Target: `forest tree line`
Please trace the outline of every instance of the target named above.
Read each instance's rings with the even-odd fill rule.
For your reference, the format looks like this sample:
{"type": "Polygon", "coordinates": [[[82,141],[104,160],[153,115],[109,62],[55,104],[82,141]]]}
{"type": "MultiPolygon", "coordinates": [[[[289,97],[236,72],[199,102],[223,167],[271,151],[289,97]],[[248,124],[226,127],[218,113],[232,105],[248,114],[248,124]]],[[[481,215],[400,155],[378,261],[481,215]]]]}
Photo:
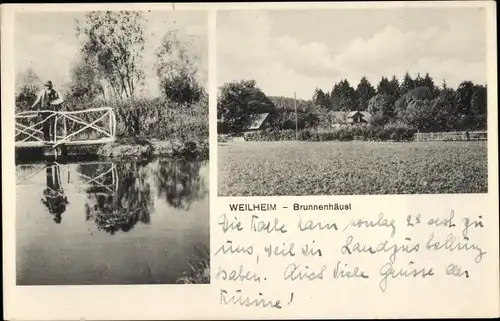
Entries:
{"type": "Polygon", "coordinates": [[[413,79],[408,71],[400,81],[396,76],[382,77],[375,88],[366,77],[362,77],[356,87],[352,86],[346,78],[334,84],[331,91],[326,91],[316,88],[310,100],[295,99],[288,97],[268,97],[258,88],[254,80],[228,83],[221,88],[218,103],[219,132],[223,133],[243,131],[249,120],[249,114],[269,112],[271,127],[278,130],[285,129],[295,129],[295,102],[298,110],[298,125],[299,129],[312,128],[330,128],[332,123],[330,111],[368,111],[372,116],[370,123],[374,126],[401,125],[425,132],[468,130],[485,130],[487,123],[487,87],[470,81],[462,81],[457,88],[450,88],[445,81],[441,85],[437,85],[428,73],[423,77],[418,73],[413,79]]]}

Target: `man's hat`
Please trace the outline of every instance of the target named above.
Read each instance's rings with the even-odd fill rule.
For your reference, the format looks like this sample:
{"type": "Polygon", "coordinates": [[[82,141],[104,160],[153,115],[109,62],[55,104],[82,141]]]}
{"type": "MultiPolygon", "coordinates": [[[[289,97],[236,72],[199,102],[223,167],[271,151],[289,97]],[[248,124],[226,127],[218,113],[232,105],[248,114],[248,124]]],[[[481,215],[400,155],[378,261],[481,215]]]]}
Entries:
{"type": "Polygon", "coordinates": [[[52,87],[52,83],[50,80],[48,81],[44,84],[44,86],[48,86],[52,87]]]}

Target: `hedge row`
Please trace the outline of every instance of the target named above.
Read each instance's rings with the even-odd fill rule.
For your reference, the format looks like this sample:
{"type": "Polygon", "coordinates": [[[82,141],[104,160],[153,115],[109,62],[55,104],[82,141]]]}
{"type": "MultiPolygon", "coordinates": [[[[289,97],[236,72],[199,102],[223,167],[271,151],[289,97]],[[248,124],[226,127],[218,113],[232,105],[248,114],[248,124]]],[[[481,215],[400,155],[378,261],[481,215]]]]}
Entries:
{"type": "Polygon", "coordinates": [[[415,129],[397,125],[392,125],[383,127],[359,126],[344,127],[328,130],[318,130],[310,129],[302,130],[297,133],[293,130],[270,130],[258,132],[245,133],[245,140],[252,141],[276,141],[295,140],[297,135],[298,140],[309,141],[350,141],[354,140],[371,141],[412,141],[416,132],[415,129]]]}

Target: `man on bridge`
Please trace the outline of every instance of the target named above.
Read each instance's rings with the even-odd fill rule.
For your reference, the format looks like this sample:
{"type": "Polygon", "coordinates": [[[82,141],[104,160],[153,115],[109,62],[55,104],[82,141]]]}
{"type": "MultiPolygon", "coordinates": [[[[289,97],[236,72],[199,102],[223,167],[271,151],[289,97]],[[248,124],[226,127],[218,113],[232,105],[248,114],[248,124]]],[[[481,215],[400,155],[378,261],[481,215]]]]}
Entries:
{"type": "Polygon", "coordinates": [[[41,119],[46,119],[43,125],[44,140],[47,141],[55,140],[57,134],[54,130],[54,116],[48,118],[52,114],[46,111],[59,111],[60,107],[64,100],[61,94],[53,88],[52,82],[49,80],[44,84],[45,88],[38,93],[36,101],[33,103],[32,108],[34,108],[37,104],[41,104],[37,111],[41,111],[41,119]]]}

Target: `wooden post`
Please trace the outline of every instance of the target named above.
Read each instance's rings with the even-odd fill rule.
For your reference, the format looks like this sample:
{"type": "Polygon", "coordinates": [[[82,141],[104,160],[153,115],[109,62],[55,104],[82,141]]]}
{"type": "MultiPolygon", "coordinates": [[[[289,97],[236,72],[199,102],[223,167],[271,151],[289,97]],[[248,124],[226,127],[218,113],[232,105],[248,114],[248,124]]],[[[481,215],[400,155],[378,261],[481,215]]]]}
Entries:
{"type": "Polygon", "coordinates": [[[297,109],[296,98],[296,94],[294,91],[294,102],[295,112],[296,128],[296,140],[298,140],[298,120],[297,109]]]}
{"type": "Polygon", "coordinates": [[[67,121],[65,116],[63,116],[63,140],[66,137],[67,133],[67,121]]]}
{"type": "Polygon", "coordinates": [[[54,113],[54,119],[53,138],[53,142],[56,143],[57,141],[57,122],[58,118],[56,113],[54,113]]]}
{"type": "Polygon", "coordinates": [[[53,186],[54,185],[56,185],[56,167],[55,165],[51,165],[51,170],[52,175],[51,177],[53,186]]]}

